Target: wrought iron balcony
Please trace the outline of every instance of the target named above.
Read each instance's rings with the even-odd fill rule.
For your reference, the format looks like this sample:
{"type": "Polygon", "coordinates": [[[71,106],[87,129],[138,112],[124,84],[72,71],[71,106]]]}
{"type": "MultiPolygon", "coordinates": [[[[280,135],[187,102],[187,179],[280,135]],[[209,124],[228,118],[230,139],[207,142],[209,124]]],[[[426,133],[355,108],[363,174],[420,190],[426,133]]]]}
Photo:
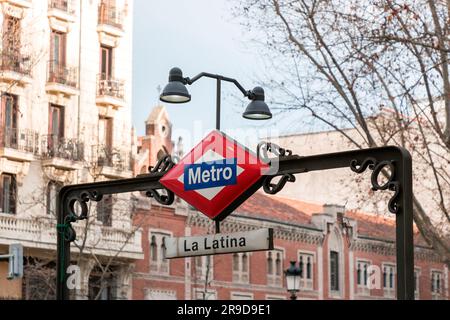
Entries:
{"type": "Polygon", "coordinates": [[[41,156],[45,159],[58,158],[67,160],[76,161],[82,161],[84,158],[84,145],[76,139],[70,139],[58,137],[57,135],[45,135],[42,137],[41,156]]]}
{"type": "Polygon", "coordinates": [[[0,71],[9,71],[18,73],[24,75],[31,76],[31,71],[32,65],[30,56],[21,54],[19,52],[9,51],[3,51],[0,56],[1,61],[0,62],[0,71]]]}
{"type": "Polygon", "coordinates": [[[115,170],[120,171],[128,171],[132,170],[131,159],[131,153],[117,148],[112,148],[106,145],[96,145],[98,146],[93,146],[94,150],[93,149],[94,158],[96,161],[97,166],[102,167],[109,167],[115,170]]]}
{"type": "Polygon", "coordinates": [[[108,76],[104,74],[99,74],[98,76],[97,87],[97,96],[107,96],[122,100],[124,99],[124,88],[125,82],[122,80],[115,79],[112,77],[108,76]]]}
{"type": "Polygon", "coordinates": [[[50,83],[56,83],[64,85],[75,88],[77,87],[77,68],[72,67],[68,67],[57,62],[53,60],[48,62],[48,68],[47,81],[50,83]]]}
{"type": "Polygon", "coordinates": [[[73,0],[49,0],[48,6],[49,10],[52,9],[56,9],[64,12],[70,15],[74,15],[75,13],[74,7],[72,1],[73,0]]]}
{"type": "Polygon", "coordinates": [[[35,132],[31,130],[27,129],[22,130],[15,128],[6,128],[1,129],[2,141],[2,147],[7,148],[14,149],[18,151],[29,153],[37,154],[39,149],[38,140],[39,142],[39,135],[35,132]]]}
{"type": "Polygon", "coordinates": [[[99,4],[98,19],[98,24],[101,25],[108,25],[116,28],[122,30],[123,28],[123,10],[120,10],[115,6],[111,4],[107,1],[102,1],[100,5],[99,4]]]}

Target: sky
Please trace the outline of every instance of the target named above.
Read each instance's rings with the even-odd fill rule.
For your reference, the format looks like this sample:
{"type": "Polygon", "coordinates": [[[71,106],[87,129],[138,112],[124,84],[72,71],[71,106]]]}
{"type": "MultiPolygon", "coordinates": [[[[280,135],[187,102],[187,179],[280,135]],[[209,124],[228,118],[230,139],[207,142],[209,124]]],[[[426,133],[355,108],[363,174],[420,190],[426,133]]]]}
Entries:
{"type": "MultiPolygon", "coordinates": [[[[255,81],[262,66],[261,57],[255,48],[249,45],[252,35],[245,32],[243,27],[232,16],[231,9],[232,1],[220,0],[166,0],[162,1],[134,0],[133,89],[133,103],[132,108],[133,124],[138,135],[144,135],[144,123],[153,107],[161,103],[166,106],[174,130],[172,139],[176,140],[178,135],[183,137],[188,148],[194,142],[202,137],[215,126],[216,81],[205,77],[187,87],[192,97],[191,102],[184,104],[165,104],[159,101],[159,92],[167,83],[169,70],[173,67],[181,68],[185,77],[192,77],[201,72],[213,73],[237,79],[245,89],[250,90],[259,84],[255,81]],[[184,137],[194,132],[190,137],[184,137]]],[[[228,134],[237,130],[269,128],[276,131],[281,127],[277,117],[267,121],[253,121],[242,118],[242,113],[250,100],[241,96],[240,91],[230,83],[222,83],[222,95],[221,130],[228,134]]],[[[266,88],[266,98],[271,94],[266,88]]]]}

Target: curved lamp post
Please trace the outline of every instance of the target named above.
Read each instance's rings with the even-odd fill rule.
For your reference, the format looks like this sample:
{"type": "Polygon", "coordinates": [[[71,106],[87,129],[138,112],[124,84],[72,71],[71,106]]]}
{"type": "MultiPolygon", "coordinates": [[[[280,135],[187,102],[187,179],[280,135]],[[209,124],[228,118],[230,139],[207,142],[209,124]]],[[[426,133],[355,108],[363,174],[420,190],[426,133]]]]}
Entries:
{"type": "Polygon", "coordinates": [[[169,82],[164,88],[160,96],[161,101],[169,103],[186,103],[191,100],[191,96],[187,90],[186,85],[190,85],[201,78],[204,77],[212,78],[217,80],[216,111],[216,129],[220,131],[221,81],[232,82],[242,92],[244,96],[249,98],[251,101],[244,112],[243,117],[247,119],[256,120],[266,120],[272,118],[272,115],[269,108],[265,102],[265,97],[263,88],[257,87],[250,91],[245,90],[239,83],[237,80],[219,75],[212,74],[203,72],[192,78],[184,77],[181,69],[176,67],[170,70],[169,75],[169,82]]]}
{"type": "Polygon", "coordinates": [[[300,288],[301,272],[300,268],[296,266],[296,262],[295,261],[291,261],[290,263],[290,267],[284,272],[285,274],[286,279],[287,291],[291,293],[290,299],[292,300],[296,300],[297,298],[296,294],[299,290],[300,288]]]}

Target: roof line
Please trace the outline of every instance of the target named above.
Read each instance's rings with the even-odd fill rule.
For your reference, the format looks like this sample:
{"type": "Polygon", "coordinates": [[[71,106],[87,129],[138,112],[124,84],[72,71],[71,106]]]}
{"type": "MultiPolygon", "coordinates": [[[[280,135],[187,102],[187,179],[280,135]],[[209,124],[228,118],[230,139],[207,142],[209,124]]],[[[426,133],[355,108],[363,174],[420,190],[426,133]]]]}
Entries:
{"type": "Polygon", "coordinates": [[[240,214],[235,214],[231,216],[254,220],[270,222],[284,225],[296,227],[303,228],[314,231],[318,231],[322,232],[322,230],[318,228],[315,228],[311,226],[302,224],[292,223],[291,223],[276,219],[272,219],[263,217],[259,217],[251,216],[240,214]]]}

